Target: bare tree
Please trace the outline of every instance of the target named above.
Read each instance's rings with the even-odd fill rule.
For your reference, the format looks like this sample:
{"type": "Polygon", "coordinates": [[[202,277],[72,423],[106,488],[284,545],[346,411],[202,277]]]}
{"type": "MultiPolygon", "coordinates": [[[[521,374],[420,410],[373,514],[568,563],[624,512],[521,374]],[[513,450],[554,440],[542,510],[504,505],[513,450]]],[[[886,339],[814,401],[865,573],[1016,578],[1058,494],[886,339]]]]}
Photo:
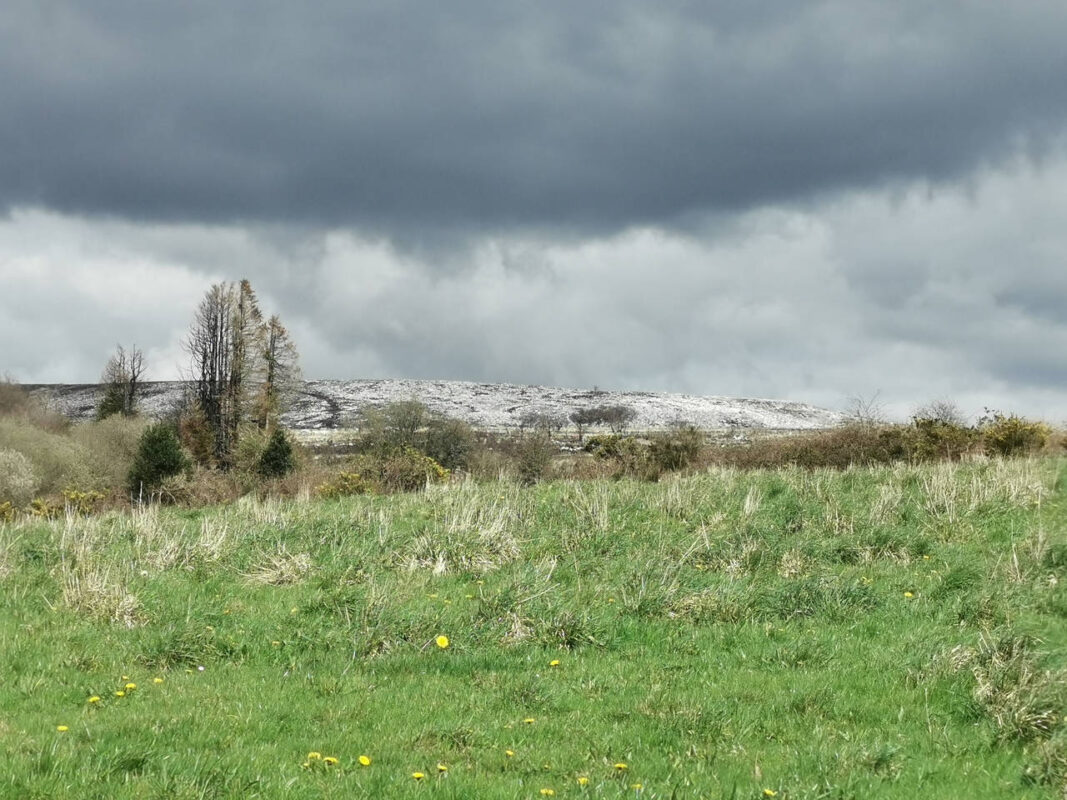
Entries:
{"type": "Polygon", "coordinates": [[[137,396],[145,371],[143,352],[134,345],[128,352],[120,344],[106,364],[101,377],[101,382],[104,386],[103,395],[97,407],[97,419],[103,419],[116,413],[128,417],[136,414],[137,396]]]}
{"type": "Polygon", "coordinates": [[[614,434],[620,434],[624,432],[637,415],[636,411],[631,407],[623,405],[603,405],[593,409],[600,424],[606,424],[614,434]]]}
{"type": "Polygon", "coordinates": [[[913,415],[913,419],[923,419],[957,427],[965,427],[967,423],[967,417],[953,401],[945,399],[935,399],[919,407],[913,415]]]}

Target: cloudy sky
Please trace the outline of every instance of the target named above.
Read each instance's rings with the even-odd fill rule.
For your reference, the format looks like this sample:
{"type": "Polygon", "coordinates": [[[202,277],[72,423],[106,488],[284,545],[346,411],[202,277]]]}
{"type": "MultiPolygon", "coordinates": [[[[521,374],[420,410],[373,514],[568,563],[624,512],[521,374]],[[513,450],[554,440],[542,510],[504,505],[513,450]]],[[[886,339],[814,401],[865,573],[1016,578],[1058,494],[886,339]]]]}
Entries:
{"type": "Polygon", "coordinates": [[[783,398],[842,408],[850,396],[873,397],[900,416],[933,398],[952,398],[970,413],[987,406],[1067,420],[1067,5],[1062,0],[641,2],[602,0],[537,2],[380,0],[124,2],[117,0],[4,0],[0,15],[0,370],[23,382],[94,381],[116,342],[144,348],[153,378],[174,378],[185,364],[180,342],[209,284],[246,277],[294,334],[308,378],[425,377],[783,398]]]}

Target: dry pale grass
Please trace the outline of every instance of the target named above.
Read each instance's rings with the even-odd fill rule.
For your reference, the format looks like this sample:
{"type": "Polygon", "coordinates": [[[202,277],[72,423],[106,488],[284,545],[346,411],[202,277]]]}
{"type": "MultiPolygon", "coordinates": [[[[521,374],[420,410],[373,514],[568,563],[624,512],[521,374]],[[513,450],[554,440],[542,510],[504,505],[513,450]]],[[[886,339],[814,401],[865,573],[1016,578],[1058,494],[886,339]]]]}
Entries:
{"type": "Polygon", "coordinates": [[[136,595],[128,591],[122,583],[111,579],[110,570],[81,567],[63,571],[63,603],[67,608],[96,620],[107,621],[129,628],[136,627],[145,621],[141,611],[141,605],[136,595]]]}
{"type": "Polygon", "coordinates": [[[261,554],[261,558],[253,568],[243,575],[246,582],[254,584],[280,586],[298,583],[311,573],[313,566],[313,561],[309,553],[289,553],[283,544],[276,552],[261,554]]]}

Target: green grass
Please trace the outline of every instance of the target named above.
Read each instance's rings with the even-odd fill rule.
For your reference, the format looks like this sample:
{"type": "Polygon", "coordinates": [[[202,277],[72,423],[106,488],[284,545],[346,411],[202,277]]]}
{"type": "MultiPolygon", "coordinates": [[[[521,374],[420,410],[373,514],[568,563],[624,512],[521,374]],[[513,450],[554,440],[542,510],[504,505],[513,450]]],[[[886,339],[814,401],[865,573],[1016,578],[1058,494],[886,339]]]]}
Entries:
{"type": "Polygon", "coordinates": [[[415,797],[470,798],[609,797],[805,798],[1058,798],[1067,784],[1067,460],[1044,459],[826,472],[713,472],[656,483],[458,484],[411,495],[318,502],[254,502],[198,511],[168,510],[0,526],[0,796],[14,798],[415,797]],[[306,759],[311,751],[340,759],[334,767],[306,759]]]}

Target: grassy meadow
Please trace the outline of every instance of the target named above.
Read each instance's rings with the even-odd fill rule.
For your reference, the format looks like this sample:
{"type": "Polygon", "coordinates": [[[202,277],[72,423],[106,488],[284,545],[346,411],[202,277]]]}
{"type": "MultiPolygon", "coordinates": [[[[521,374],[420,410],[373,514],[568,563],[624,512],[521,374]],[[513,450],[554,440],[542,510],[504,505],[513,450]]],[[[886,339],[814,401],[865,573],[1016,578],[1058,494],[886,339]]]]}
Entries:
{"type": "Polygon", "coordinates": [[[0,522],[0,798],[540,798],[1067,798],[1067,459],[1047,457],[828,470],[747,471],[719,468],[651,483],[633,481],[461,482],[428,487],[424,493],[320,500],[242,500],[220,508],[150,508],[94,516],[0,522]]]}

